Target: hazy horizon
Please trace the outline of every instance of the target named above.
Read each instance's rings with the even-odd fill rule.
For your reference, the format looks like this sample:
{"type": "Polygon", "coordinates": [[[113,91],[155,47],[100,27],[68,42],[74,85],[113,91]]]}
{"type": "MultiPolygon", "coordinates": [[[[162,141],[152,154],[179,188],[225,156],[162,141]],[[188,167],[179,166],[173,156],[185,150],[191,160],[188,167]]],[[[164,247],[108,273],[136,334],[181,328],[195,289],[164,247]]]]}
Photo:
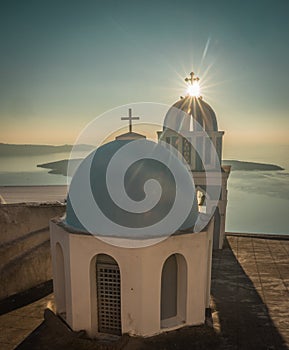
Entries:
{"type": "MultiPolygon", "coordinates": [[[[227,143],[225,138],[224,142],[223,159],[231,160],[235,160],[265,163],[269,163],[281,166],[289,170],[289,160],[288,156],[289,152],[289,144],[279,145],[258,145],[253,148],[249,144],[241,146],[237,145],[228,147],[227,143]]],[[[72,144],[61,144],[57,145],[49,144],[44,145],[42,144],[8,144],[13,146],[14,145],[18,147],[31,145],[34,146],[48,146],[69,147],[74,145],[72,144]]],[[[6,167],[3,163],[2,166],[6,167]]],[[[93,145],[87,145],[90,146],[95,146],[93,145]]]]}

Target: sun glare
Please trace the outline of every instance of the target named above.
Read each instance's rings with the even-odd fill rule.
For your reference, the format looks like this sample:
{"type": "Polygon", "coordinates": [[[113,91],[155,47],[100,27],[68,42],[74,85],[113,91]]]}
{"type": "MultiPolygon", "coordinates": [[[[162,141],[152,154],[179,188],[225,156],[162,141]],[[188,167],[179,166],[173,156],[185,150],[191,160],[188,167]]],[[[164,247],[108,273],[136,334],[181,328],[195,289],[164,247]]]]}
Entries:
{"type": "Polygon", "coordinates": [[[192,97],[200,97],[200,85],[198,81],[193,81],[193,84],[189,84],[187,90],[187,94],[191,96],[192,97]]]}

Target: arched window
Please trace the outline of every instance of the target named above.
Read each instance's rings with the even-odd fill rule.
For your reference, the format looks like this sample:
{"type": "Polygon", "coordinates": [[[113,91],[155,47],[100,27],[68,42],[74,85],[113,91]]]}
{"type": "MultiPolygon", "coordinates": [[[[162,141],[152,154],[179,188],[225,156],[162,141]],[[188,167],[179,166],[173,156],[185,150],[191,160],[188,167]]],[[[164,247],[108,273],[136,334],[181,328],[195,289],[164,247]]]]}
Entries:
{"type": "Polygon", "coordinates": [[[97,293],[98,327],[98,332],[121,335],[121,287],[120,272],[118,264],[111,256],[104,254],[99,254],[96,258],[96,263],[95,267],[96,271],[96,289],[97,293]]]}
{"type": "Polygon", "coordinates": [[[161,327],[163,328],[172,327],[181,324],[185,323],[186,317],[187,291],[187,267],[186,262],[183,256],[179,254],[174,254],[168,257],[163,266],[161,280],[161,327]]]}
{"type": "Polygon", "coordinates": [[[198,205],[198,209],[200,213],[207,213],[207,203],[206,192],[202,189],[198,187],[198,188],[196,192],[197,199],[198,205]]]}
{"type": "Polygon", "coordinates": [[[55,296],[56,294],[56,301],[57,313],[64,319],[66,319],[66,283],[65,268],[63,251],[61,245],[58,243],[56,243],[56,274],[55,279],[56,277],[55,285],[56,291],[55,296]]]}

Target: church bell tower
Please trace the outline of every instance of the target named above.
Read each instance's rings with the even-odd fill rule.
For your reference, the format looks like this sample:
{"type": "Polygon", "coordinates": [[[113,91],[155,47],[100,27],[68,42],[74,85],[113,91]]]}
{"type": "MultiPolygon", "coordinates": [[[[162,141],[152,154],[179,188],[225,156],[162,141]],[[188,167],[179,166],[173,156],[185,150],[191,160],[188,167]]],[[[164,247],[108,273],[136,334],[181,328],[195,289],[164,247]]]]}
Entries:
{"type": "Polygon", "coordinates": [[[226,166],[222,166],[222,148],[224,131],[219,131],[217,121],[216,115],[210,105],[205,102],[200,94],[199,78],[194,76],[193,71],[185,81],[188,85],[187,94],[185,97],[181,97],[168,111],[165,117],[162,131],[158,132],[158,140],[171,145],[179,152],[179,156],[186,162],[190,169],[194,180],[200,216],[209,215],[213,216],[214,224],[214,240],[213,245],[214,249],[222,249],[225,231],[225,223],[227,199],[227,182],[230,172],[230,167],[226,166]],[[211,184],[209,190],[206,179],[209,175],[211,179],[211,184]],[[219,186],[219,191],[213,188],[219,186]]]}

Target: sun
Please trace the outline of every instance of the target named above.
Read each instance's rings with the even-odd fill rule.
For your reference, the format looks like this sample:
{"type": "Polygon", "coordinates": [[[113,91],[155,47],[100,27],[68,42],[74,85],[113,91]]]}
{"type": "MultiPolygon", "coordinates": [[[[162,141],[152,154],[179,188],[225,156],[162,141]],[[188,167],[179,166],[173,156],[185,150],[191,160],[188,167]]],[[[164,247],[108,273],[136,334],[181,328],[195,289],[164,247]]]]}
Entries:
{"type": "Polygon", "coordinates": [[[198,81],[193,81],[193,83],[188,85],[187,90],[187,94],[192,97],[200,97],[200,85],[198,81]]]}

